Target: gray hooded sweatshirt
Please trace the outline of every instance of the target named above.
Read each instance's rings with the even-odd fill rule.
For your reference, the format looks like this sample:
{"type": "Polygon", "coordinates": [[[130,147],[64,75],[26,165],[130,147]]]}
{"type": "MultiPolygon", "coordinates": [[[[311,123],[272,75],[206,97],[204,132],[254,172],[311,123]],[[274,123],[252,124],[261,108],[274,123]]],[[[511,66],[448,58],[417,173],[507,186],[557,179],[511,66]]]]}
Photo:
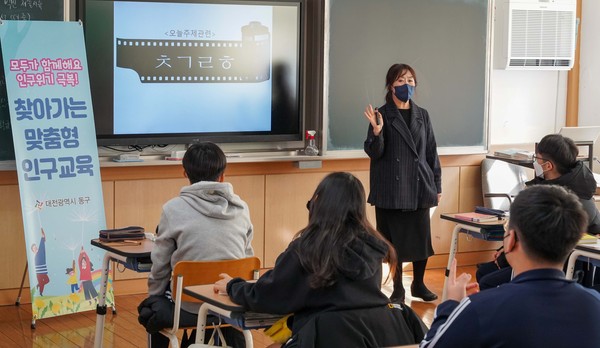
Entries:
{"type": "MultiPolygon", "coordinates": [[[[230,183],[208,182],[200,182],[182,188],[179,197],[173,198],[164,205],[158,228],[156,242],[151,254],[152,264],[151,272],[148,279],[148,295],[163,295],[170,283],[172,270],[178,261],[217,260],[236,259],[253,256],[253,250],[251,244],[253,236],[253,227],[251,223],[247,204],[233,192],[233,188],[230,183]]],[[[185,304],[181,306],[187,311],[194,312],[198,307],[185,304]]]]}

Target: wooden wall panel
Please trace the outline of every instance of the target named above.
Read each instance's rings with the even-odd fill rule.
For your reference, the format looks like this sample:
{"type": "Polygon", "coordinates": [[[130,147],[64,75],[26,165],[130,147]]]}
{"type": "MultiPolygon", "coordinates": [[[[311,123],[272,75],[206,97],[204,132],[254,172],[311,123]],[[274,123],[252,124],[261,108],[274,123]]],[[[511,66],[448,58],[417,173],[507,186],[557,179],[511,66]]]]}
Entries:
{"type": "Polygon", "coordinates": [[[106,228],[114,228],[114,181],[106,181],[102,182],[102,186],[104,205],[106,224],[106,228]]]}
{"type": "MultiPolygon", "coordinates": [[[[181,179],[143,180],[132,180],[116,181],[114,184],[114,195],[115,207],[114,216],[114,225],[116,228],[134,225],[144,227],[147,232],[154,232],[160,220],[163,205],[172,198],[178,195],[182,186],[189,184],[188,180],[182,177],[181,179]]],[[[124,270],[119,266],[114,274],[114,280],[141,278],[146,278],[148,273],[138,273],[128,270],[124,270]]]]}
{"type": "MultiPolygon", "coordinates": [[[[0,279],[0,289],[19,287],[23,272],[27,262],[26,257],[26,251],[20,198],[18,185],[2,185],[0,188],[0,224],[0,234],[2,241],[0,248],[0,279]]],[[[28,286],[28,279],[26,279],[26,286],[28,286]]]]}
{"type": "Polygon", "coordinates": [[[285,249],[292,239],[295,234],[302,228],[306,226],[308,219],[308,212],[306,208],[306,203],[311,197],[318,184],[327,173],[309,173],[305,174],[266,175],[265,200],[266,200],[265,209],[265,254],[264,267],[272,267],[278,255],[285,249]]]}
{"type": "Polygon", "coordinates": [[[264,253],[265,247],[265,221],[264,217],[265,207],[265,175],[251,175],[247,176],[226,176],[224,180],[233,184],[234,192],[248,204],[250,212],[251,220],[253,225],[254,233],[252,244],[255,255],[261,259],[261,264],[264,264],[265,257],[264,253]]]}
{"type": "Polygon", "coordinates": [[[444,167],[442,170],[442,197],[438,206],[431,209],[431,228],[433,248],[436,254],[448,254],[452,231],[455,225],[447,220],[440,220],[440,214],[445,213],[452,213],[458,211],[459,201],[459,187],[460,167],[444,167]]]}
{"type": "Polygon", "coordinates": [[[148,232],[154,232],[159,222],[162,210],[162,206],[169,200],[179,194],[181,187],[188,184],[188,180],[182,177],[181,179],[143,180],[134,180],[116,181],[114,197],[115,201],[115,227],[123,227],[131,225],[143,226],[148,232]]]}
{"type": "MultiPolygon", "coordinates": [[[[287,246],[291,241],[293,237],[301,228],[305,227],[308,221],[308,213],[306,209],[306,203],[311,197],[319,183],[329,172],[322,173],[273,175],[267,177],[266,201],[275,203],[266,205],[265,212],[265,232],[265,258],[265,267],[272,267],[277,257],[287,246]],[[285,204],[282,204],[281,199],[285,199],[285,204]]],[[[369,192],[369,171],[349,171],[359,179],[363,185],[367,196],[369,192]]],[[[372,225],[376,227],[375,208],[367,203],[367,216],[372,225]]]]}

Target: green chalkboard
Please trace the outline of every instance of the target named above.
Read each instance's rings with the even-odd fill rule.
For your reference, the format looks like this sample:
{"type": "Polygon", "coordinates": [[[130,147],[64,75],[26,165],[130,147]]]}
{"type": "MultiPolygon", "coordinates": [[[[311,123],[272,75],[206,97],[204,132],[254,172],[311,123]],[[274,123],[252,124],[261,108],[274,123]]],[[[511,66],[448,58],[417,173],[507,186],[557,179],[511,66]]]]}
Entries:
{"type": "Polygon", "coordinates": [[[351,150],[362,149],[368,126],[363,114],[366,105],[380,106],[384,104],[386,71],[394,63],[407,63],[416,70],[418,85],[413,98],[416,104],[428,110],[431,118],[438,146],[444,148],[460,147],[479,148],[484,145],[485,129],[486,75],[488,11],[491,0],[329,0],[329,41],[327,97],[327,150],[351,150]]]}
{"type": "MultiPolygon", "coordinates": [[[[64,0],[5,0],[0,2],[0,20],[51,20],[60,21],[64,20],[64,0]]],[[[14,150],[10,125],[10,121],[9,108],[3,66],[4,65],[0,64],[0,160],[14,160],[14,150]]]]}

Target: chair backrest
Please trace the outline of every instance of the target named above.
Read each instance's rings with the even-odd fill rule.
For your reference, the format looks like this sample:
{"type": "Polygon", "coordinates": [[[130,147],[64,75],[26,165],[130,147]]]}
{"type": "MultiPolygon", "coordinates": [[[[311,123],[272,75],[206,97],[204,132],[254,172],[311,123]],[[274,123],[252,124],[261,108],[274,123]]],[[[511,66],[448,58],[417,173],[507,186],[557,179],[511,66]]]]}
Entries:
{"type": "MultiPolygon", "coordinates": [[[[193,285],[211,284],[220,279],[219,274],[226,273],[233,277],[239,277],[248,280],[254,279],[254,273],[260,269],[260,259],[257,257],[248,257],[248,258],[228,260],[204,261],[181,261],[176,264],[173,273],[173,286],[172,293],[175,297],[177,293],[177,278],[182,275],[183,287],[193,285]]],[[[198,300],[182,293],[180,300],[190,302],[199,302],[198,300]]]]}
{"type": "Polygon", "coordinates": [[[525,183],[528,179],[525,167],[509,163],[501,160],[489,159],[484,159],[481,164],[482,186],[483,199],[485,207],[509,211],[511,200],[509,197],[515,197],[519,192],[525,188],[525,183]],[[499,194],[499,197],[490,197],[491,194],[499,194]]]}

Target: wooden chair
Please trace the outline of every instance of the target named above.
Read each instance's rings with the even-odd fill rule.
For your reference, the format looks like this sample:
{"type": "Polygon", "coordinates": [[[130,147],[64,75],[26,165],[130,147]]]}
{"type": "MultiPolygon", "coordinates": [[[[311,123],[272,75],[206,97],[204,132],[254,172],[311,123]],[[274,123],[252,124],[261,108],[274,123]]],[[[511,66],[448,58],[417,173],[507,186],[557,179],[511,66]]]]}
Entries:
{"type": "Polygon", "coordinates": [[[182,289],[187,286],[194,285],[212,284],[220,279],[219,274],[226,273],[233,277],[240,277],[248,280],[258,278],[254,276],[260,268],[260,259],[256,257],[250,257],[241,259],[209,261],[181,261],[176,264],[173,271],[174,287],[172,294],[175,304],[173,324],[173,328],[161,330],[161,333],[169,338],[171,346],[175,348],[179,347],[179,343],[176,332],[180,329],[179,324],[181,305],[182,301],[200,303],[200,301],[182,293],[182,289]]]}

